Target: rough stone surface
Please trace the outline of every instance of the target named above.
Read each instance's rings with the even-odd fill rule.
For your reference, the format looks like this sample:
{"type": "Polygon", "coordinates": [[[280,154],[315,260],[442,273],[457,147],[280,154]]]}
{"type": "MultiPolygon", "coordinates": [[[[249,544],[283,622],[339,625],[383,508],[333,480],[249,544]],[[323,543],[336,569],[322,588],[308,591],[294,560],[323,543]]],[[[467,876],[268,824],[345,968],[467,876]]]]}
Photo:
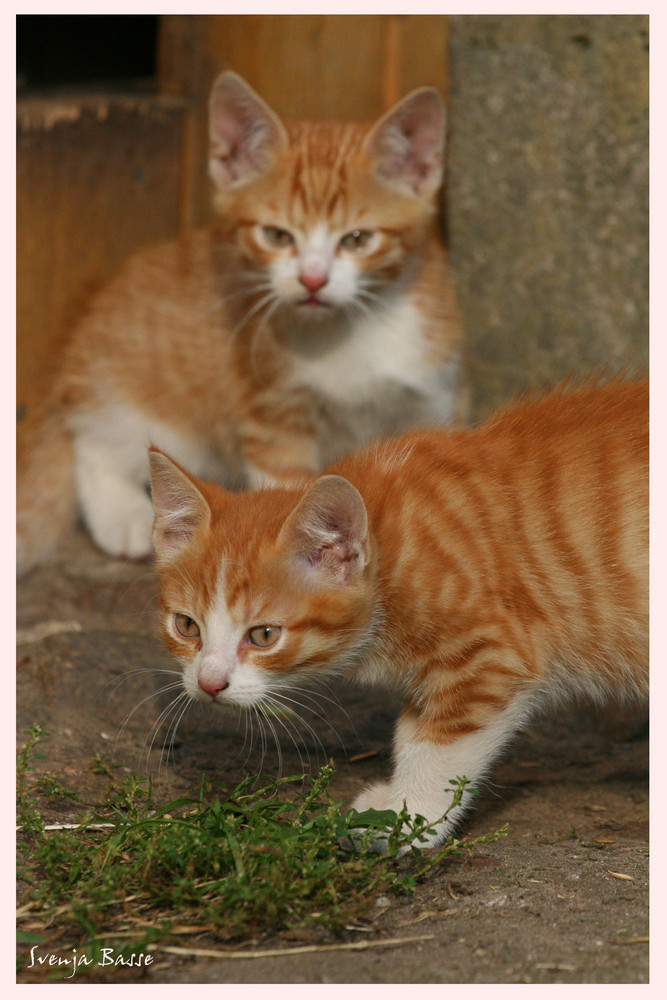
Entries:
{"type": "Polygon", "coordinates": [[[645,15],[531,16],[453,16],[450,20],[451,76],[447,203],[449,240],[464,312],[473,418],[482,418],[500,402],[531,385],[557,381],[571,372],[582,374],[607,366],[612,370],[646,363],[648,351],[648,19],[645,15]]]}

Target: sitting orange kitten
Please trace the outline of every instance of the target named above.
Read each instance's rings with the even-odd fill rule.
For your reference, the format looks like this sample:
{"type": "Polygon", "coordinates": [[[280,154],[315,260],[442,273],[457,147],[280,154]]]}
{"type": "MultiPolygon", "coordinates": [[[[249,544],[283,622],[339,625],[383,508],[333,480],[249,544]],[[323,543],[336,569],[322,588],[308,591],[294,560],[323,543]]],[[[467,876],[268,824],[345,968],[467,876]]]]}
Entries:
{"type": "Polygon", "coordinates": [[[437,222],[446,116],[441,98],[431,87],[414,91],[374,124],[283,122],[235,73],[222,73],[213,86],[210,103],[211,173],[215,185],[217,215],[211,227],[138,253],[89,306],[66,351],[49,400],[20,438],[18,472],[18,573],[45,559],[79,512],[97,544],[112,556],[142,557],[150,553],[152,510],[148,494],[147,444],[159,445],[197,474],[234,486],[289,482],[305,472],[315,472],[355,446],[414,425],[447,423],[459,405],[457,388],[461,329],[437,222]]]}
{"type": "MultiPolygon", "coordinates": [[[[194,479],[158,450],[150,450],[155,517],[153,538],[161,587],[162,627],[167,648],[182,662],[184,691],[195,701],[250,707],[279,703],[306,680],[337,672],[363,683],[380,682],[404,692],[405,704],[396,729],[392,778],[361,793],[353,806],[410,811],[436,822],[448,808],[448,780],[463,776],[478,784],[500,751],[537,708],[576,694],[646,699],[648,690],[648,382],[615,380],[605,385],[566,389],[507,408],[476,430],[415,432],[347,457],[312,482],[240,495],[194,479]]],[[[458,817],[454,814],[431,835],[432,844],[448,836],[458,817]]]]}

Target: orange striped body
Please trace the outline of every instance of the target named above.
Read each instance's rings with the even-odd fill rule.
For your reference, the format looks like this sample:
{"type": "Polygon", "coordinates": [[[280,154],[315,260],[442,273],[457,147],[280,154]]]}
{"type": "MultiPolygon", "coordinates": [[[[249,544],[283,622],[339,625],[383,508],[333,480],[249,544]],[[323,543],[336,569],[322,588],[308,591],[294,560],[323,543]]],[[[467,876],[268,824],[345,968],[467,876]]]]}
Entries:
{"type": "MultiPolygon", "coordinates": [[[[293,488],[238,495],[190,479],[159,453],[153,453],[154,538],[162,589],[163,623],[167,646],[184,663],[184,686],[192,698],[249,705],[279,699],[305,679],[339,669],[358,681],[386,683],[405,692],[405,706],[397,728],[392,780],[362,793],[356,806],[400,809],[402,804],[434,821],[445,812],[447,781],[462,776],[479,781],[500,749],[536,708],[548,701],[578,694],[645,699],[648,691],[648,382],[615,380],[606,385],[564,389],[543,398],[519,402],[474,431],[419,431],[379,443],[334,465],[320,478],[293,488]],[[198,636],[185,638],[174,626],[175,612],[197,624],[198,636]],[[167,526],[176,524],[185,518],[178,540],[170,544],[167,526]],[[267,646],[254,643],[259,626],[270,627],[267,646]]],[[[435,839],[448,833],[452,821],[437,828],[435,839]]]]}

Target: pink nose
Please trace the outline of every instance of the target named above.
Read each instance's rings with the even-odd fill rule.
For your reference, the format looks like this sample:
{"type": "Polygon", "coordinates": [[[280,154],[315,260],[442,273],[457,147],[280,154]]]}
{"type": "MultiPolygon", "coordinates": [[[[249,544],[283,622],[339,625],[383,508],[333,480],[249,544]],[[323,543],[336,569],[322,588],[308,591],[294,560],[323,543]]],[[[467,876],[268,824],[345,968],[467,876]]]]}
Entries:
{"type": "Polygon", "coordinates": [[[315,274],[304,273],[300,275],[299,280],[311,294],[315,294],[320,289],[327,284],[327,277],[315,274]]]}
{"type": "Polygon", "coordinates": [[[200,677],[198,680],[199,687],[207,694],[214,698],[220,693],[229,687],[229,682],[225,680],[205,680],[200,677]]]}

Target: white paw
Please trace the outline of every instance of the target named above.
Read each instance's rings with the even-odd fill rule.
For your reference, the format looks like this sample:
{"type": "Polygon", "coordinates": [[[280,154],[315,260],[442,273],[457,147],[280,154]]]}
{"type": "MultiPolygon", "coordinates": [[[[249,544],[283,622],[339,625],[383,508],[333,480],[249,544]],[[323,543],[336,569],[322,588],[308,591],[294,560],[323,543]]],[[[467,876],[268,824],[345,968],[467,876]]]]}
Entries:
{"type": "MultiPolygon", "coordinates": [[[[390,807],[386,805],[389,794],[389,784],[385,782],[377,782],[360,793],[353,802],[352,808],[361,813],[369,809],[382,810],[390,807]]],[[[361,827],[350,831],[350,838],[343,838],[340,845],[347,849],[358,848],[364,839],[366,834],[365,829],[361,827]]],[[[377,835],[370,840],[368,844],[369,849],[378,853],[384,853],[387,848],[387,836],[377,835]]]]}
{"type": "Polygon", "coordinates": [[[380,810],[391,807],[387,805],[390,790],[388,782],[377,782],[362,791],[356,798],[353,804],[353,808],[360,812],[370,809],[380,810]]]}
{"type": "Polygon", "coordinates": [[[74,438],[76,488],[81,515],[96,544],[109,555],[136,559],[150,555],[153,518],[152,504],[145,485],[148,481],[148,466],[147,451],[143,443],[146,432],[145,426],[137,421],[128,420],[128,412],[111,409],[102,413],[88,414],[85,420],[81,416],[74,438]]]}
{"type": "Polygon", "coordinates": [[[109,555],[133,559],[139,559],[149,556],[153,550],[151,540],[153,520],[153,510],[149,501],[145,504],[138,498],[136,503],[127,505],[121,510],[107,511],[107,515],[102,521],[98,520],[95,526],[90,525],[91,533],[97,544],[109,555]]]}
{"type": "MultiPolygon", "coordinates": [[[[416,806],[397,795],[388,782],[377,782],[361,792],[354,801],[353,806],[360,813],[368,809],[383,810],[391,810],[398,814],[406,804],[412,824],[418,814],[433,822],[433,826],[415,840],[415,846],[424,847],[431,847],[442,843],[451,831],[451,824],[440,819],[445,807],[440,808],[440,803],[421,803],[416,806]]],[[[371,849],[384,853],[387,846],[387,837],[377,836],[371,843],[371,849]]],[[[403,825],[404,833],[409,834],[412,827],[407,823],[403,825]]],[[[399,856],[412,849],[406,846],[399,849],[399,856]]],[[[354,831],[354,840],[358,841],[357,832],[361,835],[363,830],[354,831]]]]}
{"type": "Polygon", "coordinates": [[[153,508],[150,500],[143,490],[128,481],[107,479],[93,495],[88,494],[86,503],[82,503],[82,513],[87,526],[96,544],[108,555],[133,559],[138,559],[150,555],[152,548],[151,540],[153,520],[153,508]]]}

